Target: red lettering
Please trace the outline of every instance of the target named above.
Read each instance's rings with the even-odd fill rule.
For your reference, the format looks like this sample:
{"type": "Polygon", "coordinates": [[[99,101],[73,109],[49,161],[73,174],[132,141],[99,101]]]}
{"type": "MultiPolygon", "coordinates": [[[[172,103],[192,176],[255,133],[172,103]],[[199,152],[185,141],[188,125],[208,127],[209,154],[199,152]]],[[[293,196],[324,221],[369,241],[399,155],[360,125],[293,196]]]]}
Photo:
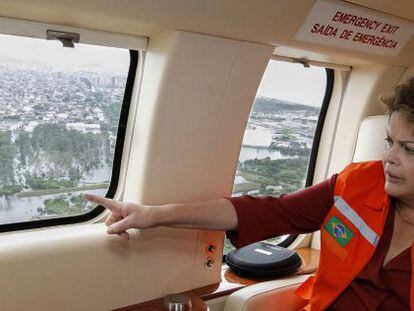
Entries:
{"type": "Polygon", "coordinates": [[[340,14],[336,20],[337,21],[344,24],[348,23],[346,21],[349,15],[345,13],[340,12],[340,14]]]}
{"type": "Polygon", "coordinates": [[[324,25],[320,25],[322,26],[317,30],[316,34],[323,34],[324,29],[324,25]]]}
{"type": "Polygon", "coordinates": [[[360,37],[360,36],[363,34],[359,32],[354,36],[353,41],[359,41],[360,37]]]}
{"type": "Polygon", "coordinates": [[[344,29],[339,38],[341,39],[348,40],[350,39],[350,37],[353,33],[353,31],[351,30],[344,29]]]}
{"type": "Polygon", "coordinates": [[[359,32],[353,37],[353,41],[362,43],[363,44],[367,44],[390,49],[395,49],[398,43],[399,42],[391,39],[387,39],[386,37],[380,37],[372,35],[364,34],[359,32]]]}
{"type": "Polygon", "coordinates": [[[313,29],[312,27],[311,33],[327,36],[336,36],[338,29],[331,26],[330,24],[326,25],[321,25],[317,23],[318,24],[314,24],[313,29]]]}
{"type": "Polygon", "coordinates": [[[367,43],[372,44],[373,42],[377,37],[372,35],[371,35],[369,39],[368,38],[367,43]]]}
{"type": "Polygon", "coordinates": [[[371,36],[364,34],[362,37],[362,38],[361,42],[364,43],[368,43],[369,40],[371,36]]]}
{"type": "Polygon", "coordinates": [[[352,16],[353,15],[347,14],[346,15],[346,16],[343,22],[346,24],[349,24],[350,20],[352,16]]]}
{"type": "Polygon", "coordinates": [[[318,29],[319,28],[319,24],[317,22],[315,25],[314,23],[313,29],[312,27],[311,33],[315,33],[318,29]]]}
{"type": "Polygon", "coordinates": [[[342,14],[343,13],[339,11],[338,10],[332,19],[332,21],[337,21],[342,14]]]}
{"type": "MultiPolygon", "coordinates": [[[[337,10],[332,19],[333,22],[336,22],[344,24],[349,24],[360,28],[364,28],[372,30],[375,30],[383,23],[379,21],[374,19],[370,19],[365,17],[346,13],[337,10]]],[[[393,28],[387,31],[391,31],[389,33],[397,30],[393,28]]],[[[399,27],[397,26],[391,26],[394,27],[399,27]]]]}
{"type": "MultiPolygon", "coordinates": [[[[378,27],[383,23],[381,22],[376,22],[376,25],[374,30],[376,31],[378,27]]],[[[371,28],[370,27],[370,29],[371,29],[371,28]]]]}
{"type": "Polygon", "coordinates": [[[351,17],[349,23],[352,24],[359,18],[355,15],[351,15],[353,16],[351,17]]]}
{"type": "Polygon", "coordinates": [[[395,33],[399,28],[399,26],[395,25],[386,24],[380,29],[381,33],[394,34],[395,34],[395,33]]]}

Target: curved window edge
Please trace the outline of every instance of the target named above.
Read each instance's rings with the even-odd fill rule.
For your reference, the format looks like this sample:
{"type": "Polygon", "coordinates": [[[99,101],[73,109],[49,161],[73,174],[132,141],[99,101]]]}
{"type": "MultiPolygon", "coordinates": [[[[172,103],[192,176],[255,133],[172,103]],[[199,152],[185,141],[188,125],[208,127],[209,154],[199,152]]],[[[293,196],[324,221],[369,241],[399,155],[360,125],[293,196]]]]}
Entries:
{"type": "MultiPolygon", "coordinates": [[[[135,50],[129,50],[130,54],[130,63],[121,110],[115,147],[112,171],[110,184],[107,192],[105,196],[111,198],[114,196],[118,186],[122,156],[128,117],[136,74],[138,65],[138,58],[139,52],[135,50]]],[[[18,231],[23,230],[47,227],[85,222],[90,220],[96,217],[106,209],[101,206],[97,206],[85,214],[73,216],[49,219],[3,224],[0,225],[0,232],[18,231]]]]}
{"type": "MultiPolygon", "coordinates": [[[[325,68],[326,74],[326,85],[325,92],[317,124],[313,141],[312,145],[312,149],[309,162],[307,175],[305,184],[305,188],[311,186],[313,182],[316,164],[319,147],[323,129],[329,105],[333,91],[334,81],[334,70],[329,68],[325,68]]],[[[276,245],[282,247],[287,248],[298,238],[299,234],[290,234],[289,236],[276,245]]]]}

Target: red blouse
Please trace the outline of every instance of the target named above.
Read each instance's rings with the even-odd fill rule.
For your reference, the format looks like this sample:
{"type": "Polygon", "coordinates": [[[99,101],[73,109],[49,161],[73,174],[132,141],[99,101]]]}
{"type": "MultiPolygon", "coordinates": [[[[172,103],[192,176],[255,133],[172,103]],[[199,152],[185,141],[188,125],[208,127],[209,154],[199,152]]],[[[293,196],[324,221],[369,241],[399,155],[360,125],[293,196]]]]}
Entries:
{"type": "MultiPolygon", "coordinates": [[[[235,247],[241,247],[265,239],[289,233],[306,233],[319,230],[333,203],[334,187],[337,175],[332,178],[316,185],[295,193],[278,197],[253,197],[249,196],[235,197],[230,199],[236,210],[238,221],[238,231],[227,232],[227,236],[235,247]]],[[[350,310],[354,311],[365,310],[409,310],[410,304],[411,262],[410,248],[406,249],[383,266],[383,263],[391,242],[394,222],[394,209],[390,208],[384,230],[375,253],[365,267],[345,290],[330,306],[328,310],[350,310]]]]}

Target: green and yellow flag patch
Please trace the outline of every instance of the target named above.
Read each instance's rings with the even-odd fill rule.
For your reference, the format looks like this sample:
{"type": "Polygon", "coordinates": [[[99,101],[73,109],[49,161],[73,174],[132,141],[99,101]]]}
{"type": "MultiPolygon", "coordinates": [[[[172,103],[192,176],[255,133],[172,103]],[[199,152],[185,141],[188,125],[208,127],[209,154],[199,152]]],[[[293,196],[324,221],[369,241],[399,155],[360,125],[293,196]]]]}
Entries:
{"type": "Polygon", "coordinates": [[[354,235],[352,231],[336,217],[334,216],[333,215],[325,226],[325,228],[334,239],[343,247],[347,245],[354,235]]]}

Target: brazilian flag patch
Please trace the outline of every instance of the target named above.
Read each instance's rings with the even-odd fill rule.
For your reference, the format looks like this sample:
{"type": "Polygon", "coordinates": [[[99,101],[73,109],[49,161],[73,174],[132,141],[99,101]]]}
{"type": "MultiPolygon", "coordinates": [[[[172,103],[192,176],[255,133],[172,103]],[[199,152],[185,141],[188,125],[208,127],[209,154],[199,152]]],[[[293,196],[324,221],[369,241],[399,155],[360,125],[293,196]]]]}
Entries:
{"type": "Polygon", "coordinates": [[[347,245],[354,235],[352,231],[336,217],[334,216],[333,215],[325,226],[325,228],[334,239],[343,247],[347,245]]]}

